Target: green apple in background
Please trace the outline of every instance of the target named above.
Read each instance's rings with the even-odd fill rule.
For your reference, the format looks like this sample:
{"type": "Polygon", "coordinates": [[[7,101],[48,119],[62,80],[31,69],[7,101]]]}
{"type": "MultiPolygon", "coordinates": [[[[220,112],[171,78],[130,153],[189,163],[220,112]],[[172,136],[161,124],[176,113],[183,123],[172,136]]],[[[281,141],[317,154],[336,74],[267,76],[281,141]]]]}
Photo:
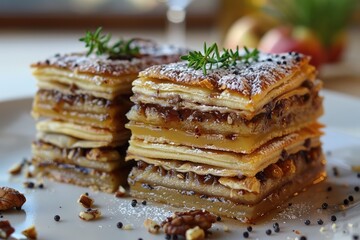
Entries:
{"type": "Polygon", "coordinates": [[[232,25],[229,29],[224,39],[224,44],[223,44],[225,48],[230,48],[235,49],[238,45],[241,49],[244,46],[251,48],[257,47],[259,42],[261,38],[270,28],[274,26],[274,21],[268,17],[263,15],[248,15],[239,19],[235,22],[232,25]]]}
{"type": "Polygon", "coordinates": [[[305,54],[311,56],[311,63],[317,67],[323,63],[325,59],[324,51],[322,45],[314,32],[309,29],[305,27],[299,26],[295,27],[281,26],[272,29],[265,34],[260,41],[258,47],[259,50],[270,53],[277,53],[288,52],[293,51],[305,54]]]}

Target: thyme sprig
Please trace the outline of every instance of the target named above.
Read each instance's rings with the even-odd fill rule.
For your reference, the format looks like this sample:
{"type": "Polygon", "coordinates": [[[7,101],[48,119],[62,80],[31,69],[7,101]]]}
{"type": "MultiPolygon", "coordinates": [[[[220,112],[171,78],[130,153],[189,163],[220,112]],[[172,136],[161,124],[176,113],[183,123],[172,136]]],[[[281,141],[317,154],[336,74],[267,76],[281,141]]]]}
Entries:
{"type": "Polygon", "coordinates": [[[135,56],[139,55],[139,47],[135,47],[131,46],[132,42],[136,39],[125,40],[121,39],[117,41],[112,45],[108,45],[111,39],[111,34],[102,35],[102,27],[98,27],[95,32],[87,31],[84,37],[80,38],[79,41],[84,42],[87,49],[88,47],[87,56],[95,52],[96,55],[108,54],[112,58],[121,58],[125,56],[135,56]]]}
{"type": "Polygon", "coordinates": [[[228,49],[223,49],[221,54],[217,45],[218,44],[214,43],[209,48],[205,42],[203,52],[199,51],[190,51],[187,55],[181,56],[181,60],[188,60],[188,66],[197,70],[202,69],[205,76],[208,70],[212,69],[214,66],[217,67],[227,68],[230,66],[234,66],[239,60],[245,63],[249,63],[251,61],[257,61],[259,57],[259,51],[256,49],[250,50],[246,47],[244,47],[244,54],[240,54],[238,46],[236,50],[228,49]]]}

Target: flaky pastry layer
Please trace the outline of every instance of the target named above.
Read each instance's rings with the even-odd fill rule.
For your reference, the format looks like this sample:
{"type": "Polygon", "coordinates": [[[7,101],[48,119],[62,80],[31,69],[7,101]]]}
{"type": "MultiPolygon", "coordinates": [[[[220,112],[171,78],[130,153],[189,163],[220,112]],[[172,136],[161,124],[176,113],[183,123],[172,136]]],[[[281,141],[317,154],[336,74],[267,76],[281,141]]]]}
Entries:
{"type": "Polygon", "coordinates": [[[273,55],[275,54],[261,54],[259,61],[247,64],[241,63],[229,68],[221,68],[213,70],[209,70],[207,75],[203,75],[202,70],[195,70],[187,66],[187,63],[182,62],[165,65],[160,65],[151,67],[143,71],[138,75],[141,77],[133,82],[133,90],[134,94],[142,94],[150,97],[170,98],[178,95],[182,100],[195,102],[210,106],[221,106],[233,109],[245,110],[251,112],[255,112],[281,94],[282,94],[298,87],[306,80],[314,80],[315,76],[315,68],[309,64],[309,58],[301,55],[287,54],[273,55]]]}
{"type": "Polygon", "coordinates": [[[44,120],[37,123],[36,126],[37,131],[47,133],[53,133],[67,135],[81,140],[92,141],[96,141],[96,145],[100,142],[106,142],[109,146],[113,146],[115,143],[121,145],[125,144],[128,141],[130,133],[125,129],[119,130],[121,131],[114,132],[108,129],[97,128],[85,125],[81,125],[73,123],[56,120],[50,120],[44,120]]]}
{"type": "Polygon", "coordinates": [[[293,153],[313,147],[319,146],[320,142],[319,138],[322,133],[318,128],[307,128],[279,138],[273,139],[250,154],[243,154],[231,152],[211,150],[207,149],[190,147],[183,144],[179,145],[147,141],[142,139],[138,139],[133,136],[130,141],[130,145],[127,152],[126,160],[141,160],[156,165],[161,165],[167,169],[172,168],[180,172],[193,171],[204,174],[210,169],[214,175],[227,176],[234,176],[238,175],[253,176],[260,171],[264,169],[271,164],[276,163],[283,153],[293,153]],[[168,159],[180,161],[175,163],[168,159]]]}

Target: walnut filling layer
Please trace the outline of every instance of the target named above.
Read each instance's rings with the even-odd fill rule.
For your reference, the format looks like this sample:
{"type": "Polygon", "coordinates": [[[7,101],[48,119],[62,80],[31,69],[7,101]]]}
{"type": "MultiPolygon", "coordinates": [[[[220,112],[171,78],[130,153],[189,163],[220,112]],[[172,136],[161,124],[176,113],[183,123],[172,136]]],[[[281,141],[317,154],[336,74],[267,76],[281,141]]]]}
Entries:
{"type": "Polygon", "coordinates": [[[47,177],[56,181],[73,184],[81,186],[95,188],[93,189],[108,192],[113,192],[117,190],[119,185],[122,185],[126,183],[126,177],[129,169],[120,169],[110,172],[104,172],[96,170],[69,164],[62,164],[51,162],[47,162],[45,163],[33,161],[35,169],[35,174],[39,174],[43,176],[47,177]]]}
{"type": "MultiPolygon", "coordinates": [[[[276,100],[267,104],[260,113],[249,119],[242,115],[232,111],[222,112],[218,110],[208,111],[202,111],[198,109],[169,107],[158,104],[146,104],[139,102],[135,105],[127,115],[128,120],[142,122],[153,125],[162,126],[169,128],[180,128],[188,131],[192,131],[199,134],[204,133],[221,133],[229,135],[234,134],[248,135],[253,134],[258,134],[270,131],[276,128],[284,128],[301,123],[313,121],[322,114],[322,99],[318,94],[318,90],[311,87],[312,91],[302,91],[303,95],[299,94],[293,95],[276,100]]],[[[306,82],[312,86],[312,82],[306,82]]]]}
{"type": "Polygon", "coordinates": [[[78,148],[71,149],[61,148],[55,146],[41,141],[37,141],[32,143],[32,150],[34,158],[34,162],[46,164],[54,163],[59,164],[65,164],[76,165],[80,168],[89,168],[97,170],[106,172],[110,172],[121,167],[128,165],[128,163],[125,163],[124,158],[125,148],[118,148],[114,149],[108,148],[94,148],[90,149],[78,148]]]}
{"type": "Polygon", "coordinates": [[[244,204],[222,197],[209,197],[195,191],[179,190],[170,187],[166,187],[158,185],[150,185],[144,182],[139,181],[131,184],[130,195],[136,198],[140,198],[167,204],[174,206],[190,209],[205,209],[219,216],[227,217],[237,219],[241,221],[254,223],[255,220],[264,215],[284,202],[295,194],[310,186],[323,180],[326,176],[322,165],[318,165],[311,169],[311,171],[306,171],[299,177],[292,181],[286,183],[256,204],[244,204]]]}
{"type": "Polygon", "coordinates": [[[64,94],[58,91],[52,90],[39,90],[35,97],[32,111],[32,115],[36,118],[43,117],[48,117],[76,123],[90,125],[95,127],[106,128],[114,130],[122,129],[124,125],[127,121],[124,114],[129,110],[132,104],[131,103],[126,96],[121,96],[114,100],[109,100],[81,94],[77,95],[64,94]]]}
{"type": "Polygon", "coordinates": [[[139,161],[132,171],[129,176],[129,180],[130,185],[140,182],[144,183],[151,187],[162,186],[179,190],[190,191],[196,192],[205,198],[210,197],[220,197],[244,204],[253,204],[257,203],[286,183],[301,178],[302,173],[312,171],[320,166],[324,165],[324,159],[322,154],[321,147],[313,148],[308,151],[299,151],[298,153],[287,156],[276,163],[269,166],[254,177],[220,177],[208,174],[206,175],[201,175],[190,172],[185,173],[172,170],[167,170],[161,167],[139,161]]]}

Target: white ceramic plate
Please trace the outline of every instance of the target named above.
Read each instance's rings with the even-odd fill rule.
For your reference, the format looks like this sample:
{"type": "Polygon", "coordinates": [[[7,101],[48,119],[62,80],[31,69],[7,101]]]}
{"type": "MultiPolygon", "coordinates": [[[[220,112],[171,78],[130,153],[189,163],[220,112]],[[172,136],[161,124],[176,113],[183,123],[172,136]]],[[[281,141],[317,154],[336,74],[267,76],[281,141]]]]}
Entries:
{"type": "MultiPolygon", "coordinates": [[[[4,219],[8,219],[15,228],[14,238],[24,238],[20,232],[34,223],[40,239],[54,240],[73,239],[165,239],[165,234],[151,235],[143,226],[143,221],[148,217],[160,222],[177,209],[149,202],[146,206],[139,204],[135,207],[131,207],[131,198],[119,199],[110,194],[95,192],[88,189],[49,181],[45,181],[45,189],[25,189],[22,184],[25,180],[23,176],[11,177],[7,172],[10,167],[24,158],[31,158],[30,145],[35,135],[34,122],[30,117],[31,99],[22,99],[0,103],[0,186],[7,186],[12,187],[24,193],[27,199],[22,211],[14,210],[0,213],[4,219]],[[96,205],[102,212],[102,218],[92,222],[85,222],[78,218],[78,213],[84,209],[77,202],[79,195],[85,192],[89,192],[90,196],[94,198],[96,205]],[[119,230],[115,225],[119,222],[133,225],[133,230],[119,230]],[[54,215],[60,215],[61,219],[59,222],[54,221],[54,215]]],[[[354,192],[354,186],[360,186],[360,180],[351,169],[351,165],[360,163],[360,140],[343,134],[337,133],[328,128],[323,138],[324,148],[327,153],[329,177],[326,181],[311,188],[284,204],[283,209],[271,214],[260,222],[253,226],[253,230],[250,234],[250,239],[298,239],[303,235],[310,239],[352,239],[353,235],[360,235],[360,192],[354,192]],[[355,200],[347,207],[341,210],[341,202],[351,194],[355,200]],[[275,234],[271,226],[276,222],[280,224],[280,232],[275,234]],[[338,169],[340,175],[334,178],[332,170],[335,165],[338,169]],[[337,220],[334,226],[330,219],[330,215],[337,215],[337,220]],[[329,204],[328,210],[322,210],[321,206],[324,201],[329,204]],[[325,222],[321,227],[317,223],[319,217],[325,222]],[[271,237],[265,234],[266,229],[272,229],[271,237]],[[303,223],[308,218],[312,223],[308,226],[303,223]],[[328,186],[332,187],[332,192],[327,191],[328,186]]],[[[224,219],[214,225],[209,239],[243,239],[243,234],[247,226],[231,219],[224,219]],[[228,227],[230,231],[224,232],[224,226],[228,227]]]]}

